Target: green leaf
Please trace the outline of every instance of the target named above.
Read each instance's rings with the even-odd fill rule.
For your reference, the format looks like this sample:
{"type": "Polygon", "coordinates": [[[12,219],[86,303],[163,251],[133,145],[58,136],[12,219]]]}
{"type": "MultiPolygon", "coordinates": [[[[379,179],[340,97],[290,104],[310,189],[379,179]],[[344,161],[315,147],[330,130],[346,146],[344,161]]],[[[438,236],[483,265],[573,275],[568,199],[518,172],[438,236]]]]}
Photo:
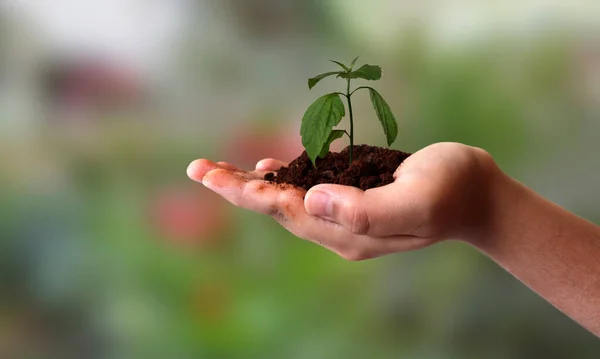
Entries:
{"type": "Polygon", "coordinates": [[[376,113],[378,118],[382,125],[385,134],[387,139],[388,147],[396,140],[398,132],[398,127],[397,122],[388,104],[378,92],[371,88],[369,88],[371,100],[376,113]]]}
{"type": "Polygon", "coordinates": [[[301,128],[302,143],[306,150],[309,157],[314,164],[316,159],[321,152],[331,133],[333,128],[338,125],[345,113],[345,108],[342,101],[337,93],[332,93],[321,97],[317,100],[308,108],[303,117],[301,128]]]}
{"type": "Polygon", "coordinates": [[[340,72],[330,72],[322,74],[321,74],[313,78],[308,79],[308,83],[309,89],[311,89],[319,82],[323,79],[327,77],[335,75],[340,74],[340,72]]]}
{"type": "Polygon", "coordinates": [[[350,72],[353,69],[356,63],[359,58],[360,57],[356,57],[352,62],[350,66],[350,72]]]}
{"type": "Polygon", "coordinates": [[[359,78],[369,80],[377,80],[381,79],[382,74],[382,70],[380,66],[368,65],[364,65],[357,70],[347,73],[342,73],[337,76],[347,79],[355,79],[359,78]]]}
{"type": "Polygon", "coordinates": [[[347,66],[340,62],[333,60],[331,60],[329,61],[338,65],[343,68],[346,72],[350,72],[351,70],[347,66]]]}
{"type": "Polygon", "coordinates": [[[318,157],[323,158],[329,153],[331,144],[336,140],[342,137],[346,132],[342,130],[333,130],[330,134],[321,151],[318,157]]]}

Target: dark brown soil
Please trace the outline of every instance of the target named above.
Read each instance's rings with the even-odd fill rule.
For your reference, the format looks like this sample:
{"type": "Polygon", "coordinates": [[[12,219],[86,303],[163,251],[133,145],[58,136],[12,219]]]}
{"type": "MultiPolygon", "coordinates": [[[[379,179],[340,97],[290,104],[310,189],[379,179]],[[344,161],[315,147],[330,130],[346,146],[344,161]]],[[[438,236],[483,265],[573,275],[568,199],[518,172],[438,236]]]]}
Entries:
{"type": "Polygon", "coordinates": [[[307,190],[318,184],[336,184],[356,187],[365,190],[391,184],[394,180],[393,175],[400,165],[410,154],[399,151],[378,147],[364,145],[354,146],[354,159],[350,166],[349,161],[349,146],[339,153],[332,152],[322,159],[317,159],[315,168],[305,151],[286,168],[279,169],[277,175],[270,173],[265,176],[265,180],[282,184],[290,184],[307,190]]]}

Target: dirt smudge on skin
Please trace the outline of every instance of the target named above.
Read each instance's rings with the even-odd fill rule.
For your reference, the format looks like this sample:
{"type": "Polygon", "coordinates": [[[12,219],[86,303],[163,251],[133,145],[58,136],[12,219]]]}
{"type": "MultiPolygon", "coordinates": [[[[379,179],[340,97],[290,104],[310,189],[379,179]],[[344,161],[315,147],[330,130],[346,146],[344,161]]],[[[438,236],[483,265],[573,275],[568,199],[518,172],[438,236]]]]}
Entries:
{"type": "Polygon", "coordinates": [[[268,215],[273,216],[273,217],[277,215],[279,211],[278,207],[275,205],[271,205],[269,208],[269,210],[268,215]]]}
{"type": "Polygon", "coordinates": [[[290,204],[285,204],[284,208],[285,210],[285,212],[289,218],[293,220],[295,218],[295,214],[293,210],[292,209],[290,204]]]}
{"type": "Polygon", "coordinates": [[[297,187],[290,184],[284,183],[277,183],[277,188],[284,191],[297,188],[297,187]]]}
{"type": "Polygon", "coordinates": [[[285,227],[289,221],[287,216],[282,213],[278,211],[272,216],[278,223],[279,223],[285,227]]]}

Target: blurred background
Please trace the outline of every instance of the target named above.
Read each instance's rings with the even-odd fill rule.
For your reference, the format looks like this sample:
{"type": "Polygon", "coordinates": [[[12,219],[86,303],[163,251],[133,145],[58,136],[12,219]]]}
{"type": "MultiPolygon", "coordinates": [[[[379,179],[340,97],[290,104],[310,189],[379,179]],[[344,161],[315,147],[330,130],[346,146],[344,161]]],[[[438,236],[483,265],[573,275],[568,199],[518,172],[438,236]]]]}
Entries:
{"type": "MultiPolygon", "coordinates": [[[[187,164],[200,157],[224,160],[249,169],[264,156],[291,160],[301,153],[299,130],[302,113],[318,95],[340,88],[336,81],[326,80],[310,93],[305,80],[315,74],[337,69],[328,59],[382,65],[385,74],[378,86],[398,117],[401,132],[394,148],[412,152],[438,141],[457,141],[488,149],[505,171],[559,204],[600,224],[600,3],[596,0],[505,0],[501,1],[317,0],[0,0],[0,357],[9,359],[268,358],[600,358],[600,342],[470,247],[453,243],[364,263],[349,263],[315,245],[293,238],[269,218],[234,209],[185,176],[187,164]]],[[[358,143],[386,144],[367,97],[357,97],[358,143]]]]}

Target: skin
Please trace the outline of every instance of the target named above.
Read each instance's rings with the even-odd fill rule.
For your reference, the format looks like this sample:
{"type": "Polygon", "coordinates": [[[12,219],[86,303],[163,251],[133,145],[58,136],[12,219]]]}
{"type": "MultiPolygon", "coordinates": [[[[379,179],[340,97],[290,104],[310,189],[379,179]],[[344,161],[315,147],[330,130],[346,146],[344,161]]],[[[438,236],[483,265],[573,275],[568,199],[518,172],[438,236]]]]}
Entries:
{"type": "Polygon", "coordinates": [[[216,163],[203,159],[194,161],[188,168],[189,177],[211,189],[236,206],[271,216],[294,235],[316,243],[351,261],[365,260],[390,254],[420,249],[445,240],[456,240],[466,242],[484,253],[560,310],[600,338],[600,227],[550,202],[503,173],[488,153],[480,149],[455,143],[438,143],[417,152],[402,164],[395,173],[395,183],[366,191],[350,187],[334,185],[318,185],[307,192],[296,187],[273,184],[261,180],[266,172],[274,172],[287,164],[273,159],[260,160],[253,172],[242,171],[227,163],[216,163]]]}

